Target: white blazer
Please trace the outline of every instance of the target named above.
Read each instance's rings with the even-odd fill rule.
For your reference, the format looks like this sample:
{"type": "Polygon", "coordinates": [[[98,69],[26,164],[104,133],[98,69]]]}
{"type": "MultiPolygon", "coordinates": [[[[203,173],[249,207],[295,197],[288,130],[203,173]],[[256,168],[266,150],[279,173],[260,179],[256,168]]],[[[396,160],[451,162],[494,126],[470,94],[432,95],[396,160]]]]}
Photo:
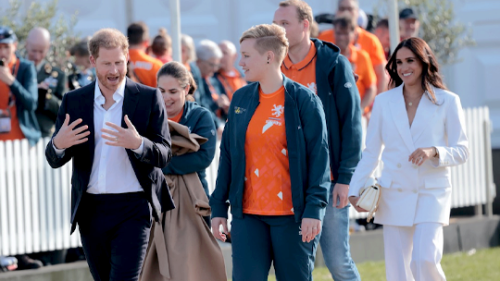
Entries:
{"type": "Polygon", "coordinates": [[[419,103],[414,120],[410,128],[403,95],[403,85],[378,95],[375,100],[367,132],[366,146],[361,159],[350,182],[349,196],[359,196],[359,192],[373,175],[380,161],[383,161],[383,169],[378,181],[382,188],[380,204],[375,219],[375,223],[399,226],[410,226],[423,222],[437,222],[447,226],[449,222],[451,195],[451,187],[450,166],[458,165],[464,163],[468,157],[468,142],[465,132],[464,117],[459,97],[455,94],[441,89],[433,88],[437,101],[437,106],[425,94],[419,103]],[[418,148],[434,147],[439,151],[439,159],[435,158],[427,160],[419,167],[408,161],[409,156],[418,148]]]}

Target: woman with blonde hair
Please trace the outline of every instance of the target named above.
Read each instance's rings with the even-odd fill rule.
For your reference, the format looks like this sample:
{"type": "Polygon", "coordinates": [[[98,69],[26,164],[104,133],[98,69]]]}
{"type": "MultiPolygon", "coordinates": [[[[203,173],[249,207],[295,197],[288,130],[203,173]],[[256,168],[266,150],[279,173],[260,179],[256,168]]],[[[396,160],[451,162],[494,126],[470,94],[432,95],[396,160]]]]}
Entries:
{"type": "MultiPolygon", "coordinates": [[[[439,66],[432,51],[424,40],[413,37],[403,41],[397,46],[386,67],[395,88],[376,96],[366,139],[366,148],[351,180],[349,195],[350,202],[355,206],[359,200],[360,190],[366,186],[381,159],[384,165],[378,182],[382,188],[379,208],[376,213],[375,222],[383,225],[384,244],[387,281],[410,280],[447,280],[440,264],[443,252],[443,227],[449,224],[451,197],[451,184],[450,167],[464,163],[468,157],[468,142],[465,132],[465,122],[459,97],[446,89],[439,73],[439,66]]],[[[366,211],[355,207],[360,212],[366,211]]]]}
{"type": "Polygon", "coordinates": [[[324,112],[319,98],[307,88],[285,77],[281,72],[280,68],[288,48],[285,31],[281,26],[264,24],[255,26],[243,33],[240,42],[241,59],[240,64],[248,80],[254,82],[235,91],[229,110],[228,120],[223,133],[218,174],[215,191],[211,195],[210,203],[212,210],[212,230],[216,238],[223,241],[228,230],[227,221],[229,204],[233,218],[231,234],[233,258],[233,281],[266,281],[272,261],[278,280],[312,280],[312,273],[321,225],[329,195],[329,168],[327,134],[324,112]]]}

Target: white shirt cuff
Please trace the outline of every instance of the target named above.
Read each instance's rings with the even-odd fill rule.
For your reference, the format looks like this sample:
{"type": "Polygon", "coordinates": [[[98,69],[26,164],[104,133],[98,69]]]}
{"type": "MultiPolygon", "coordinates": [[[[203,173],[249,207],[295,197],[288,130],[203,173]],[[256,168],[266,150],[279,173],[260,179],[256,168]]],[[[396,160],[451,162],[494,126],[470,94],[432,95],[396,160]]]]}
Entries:
{"type": "Polygon", "coordinates": [[[65,153],[65,149],[60,149],[56,148],[56,145],[55,147],[54,143],[52,139],[52,144],[57,156],[60,158],[62,158],[63,157],[65,153]]]}
{"type": "Polygon", "coordinates": [[[142,139],[140,147],[138,149],[132,150],[131,151],[138,155],[141,155],[143,153],[144,147],[144,138],[141,137],[141,141],[142,139]]]}

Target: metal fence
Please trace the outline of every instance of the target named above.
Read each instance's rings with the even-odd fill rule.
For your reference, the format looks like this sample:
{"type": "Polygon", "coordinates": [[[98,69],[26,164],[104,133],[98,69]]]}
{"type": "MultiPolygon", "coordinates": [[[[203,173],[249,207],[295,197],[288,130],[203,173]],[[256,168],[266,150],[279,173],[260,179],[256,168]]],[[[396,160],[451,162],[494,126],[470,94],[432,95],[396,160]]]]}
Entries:
{"type": "MultiPolygon", "coordinates": [[[[0,255],[12,255],[66,249],[80,246],[80,239],[78,234],[70,235],[70,198],[71,162],[60,169],[53,170],[46,162],[44,152],[48,139],[43,139],[36,146],[30,148],[26,140],[0,142],[0,255]]],[[[453,186],[452,201],[452,207],[476,206],[486,204],[487,208],[487,213],[491,213],[491,203],[495,195],[495,188],[493,181],[490,138],[491,130],[488,107],[465,109],[466,128],[469,139],[470,158],[466,164],[452,168],[452,182],[453,186]]],[[[207,171],[207,180],[211,191],[214,187],[217,173],[219,154],[217,150],[215,159],[207,171]]],[[[364,217],[356,212],[351,209],[351,218],[359,218],[364,217]]]]}

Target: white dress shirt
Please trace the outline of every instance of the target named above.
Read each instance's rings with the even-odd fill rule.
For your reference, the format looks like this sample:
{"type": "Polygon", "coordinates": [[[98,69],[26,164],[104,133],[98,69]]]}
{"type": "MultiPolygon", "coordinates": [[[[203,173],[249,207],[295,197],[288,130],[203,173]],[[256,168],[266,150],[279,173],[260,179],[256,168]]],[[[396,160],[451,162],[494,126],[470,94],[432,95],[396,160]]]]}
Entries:
{"type": "MultiPolygon", "coordinates": [[[[114,104],[106,111],[103,107],[105,99],[100,90],[98,81],[96,81],[94,100],[94,132],[95,147],[92,167],[89,184],[86,192],[93,194],[103,194],[110,193],[114,194],[136,192],[141,192],[143,190],[136,176],[125,148],[121,147],[106,145],[107,140],[102,138],[102,134],[101,129],[105,127],[106,121],[120,126],[122,122],[122,112],[126,79],[124,80],[113,95],[114,104]]],[[[139,148],[132,151],[137,154],[141,155],[143,151],[144,139],[139,148]]],[[[60,158],[64,155],[64,150],[53,147],[60,158]]],[[[110,127],[106,126],[107,129],[114,130],[110,127]]]]}

